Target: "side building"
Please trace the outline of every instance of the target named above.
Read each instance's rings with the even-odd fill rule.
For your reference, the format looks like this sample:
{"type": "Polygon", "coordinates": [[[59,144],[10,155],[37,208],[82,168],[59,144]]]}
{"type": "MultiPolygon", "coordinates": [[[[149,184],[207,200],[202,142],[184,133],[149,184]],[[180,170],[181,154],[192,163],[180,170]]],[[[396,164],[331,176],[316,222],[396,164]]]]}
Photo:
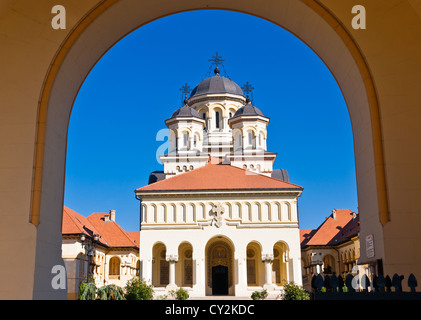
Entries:
{"type": "Polygon", "coordinates": [[[311,291],[311,281],[314,276],[319,274],[323,275],[332,275],[341,276],[344,278],[350,273],[354,274],[359,273],[367,273],[367,266],[359,265],[358,261],[360,257],[360,242],[359,235],[360,227],[358,214],[349,209],[333,209],[331,214],[316,230],[300,230],[301,240],[301,251],[303,286],[307,291],[311,291]]]}
{"type": "Polygon", "coordinates": [[[139,232],[127,232],[120,227],[115,221],[115,210],[110,210],[110,213],[92,213],[90,216],[86,217],[65,206],[63,210],[62,235],[63,239],[62,244],[62,257],[66,266],[67,276],[68,299],[77,299],[78,297],[80,283],[89,279],[94,282],[99,287],[110,284],[115,284],[121,287],[125,286],[128,280],[135,276],[139,276],[139,232]]]}

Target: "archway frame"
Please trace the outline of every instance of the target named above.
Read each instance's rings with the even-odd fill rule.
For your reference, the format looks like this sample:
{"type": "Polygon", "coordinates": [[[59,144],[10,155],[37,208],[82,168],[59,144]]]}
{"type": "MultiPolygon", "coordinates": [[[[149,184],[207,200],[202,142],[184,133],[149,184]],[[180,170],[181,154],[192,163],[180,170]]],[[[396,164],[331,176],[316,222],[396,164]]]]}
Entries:
{"type": "MultiPolygon", "coordinates": [[[[377,95],[373,79],[364,57],[353,37],[336,17],[317,0],[281,1],[275,2],[267,0],[263,3],[255,4],[234,0],[229,2],[215,1],[215,5],[211,7],[205,1],[189,0],[172,1],[164,0],[157,6],[145,4],[143,15],[135,25],[128,26],[130,19],[121,19],[121,12],[125,10],[130,14],[127,3],[134,4],[128,0],[103,0],[88,12],[71,30],[60,46],[48,70],[42,87],[38,106],[31,206],[29,221],[37,227],[37,247],[45,244],[55,246],[60,222],[56,222],[61,211],[64,191],[65,158],[68,126],[72,107],[80,88],[90,71],[106,52],[116,43],[131,32],[148,23],[166,16],[182,12],[207,9],[236,11],[262,18],[289,31],[311,48],[327,66],[339,84],[349,110],[353,129],[355,148],[359,153],[356,157],[356,171],[370,171],[361,185],[370,185],[369,195],[365,190],[357,192],[365,196],[368,200],[360,206],[360,212],[365,211],[371,215],[378,213],[378,220],[384,225],[390,220],[386,184],[381,124],[377,95]],[[92,44],[86,40],[100,28],[115,13],[122,23],[117,26],[113,23],[114,28],[106,40],[100,39],[99,47],[80,51],[87,46],[95,46],[96,40],[92,44]],[[307,21],[317,22],[314,30],[321,30],[327,34],[325,41],[336,40],[324,50],[319,50],[323,40],[319,38],[304,38],[300,32],[307,21]],[[282,10],[271,10],[272,6],[281,6],[287,3],[293,17],[300,17],[300,23],[288,20],[282,10]],[[335,49],[347,57],[336,57],[336,65],[332,61],[332,48],[336,45],[340,47],[335,49]],[[341,69],[342,64],[337,61],[341,58],[347,59],[346,70],[341,69]],[[354,83],[347,83],[345,78],[354,79],[354,83]],[[361,155],[362,151],[368,150],[367,155],[361,155]],[[304,12],[302,17],[296,12],[304,12]],[[369,210],[365,209],[369,200],[369,210]],[[49,237],[49,233],[54,233],[54,237],[49,237]],[[122,32],[113,30],[123,28],[122,32]],[[57,188],[62,183],[63,189],[57,188]]],[[[44,251],[36,249],[35,275],[41,269],[47,274],[51,268],[45,267],[51,264],[44,251]]],[[[384,250],[381,244],[380,253],[384,250]]],[[[57,257],[50,259],[57,261],[57,257]]]]}
{"type": "Polygon", "coordinates": [[[207,289],[212,288],[212,266],[213,259],[212,255],[213,251],[216,247],[222,247],[226,250],[227,256],[222,260],[225,260],[224,266],[228,267],[228,289],[229,295],[234,294],[235,288],[235,276],[236,278],[235,269],[235,258],[234,253],[236,249],[234,244],[231,239],[225,236],[221,235],[216,235],[208,240],[206,244],[204,249],[205,255],[205,284],[207,289]]]}
{"type": "MultiPolygon", "coordinates": [[[[30,222],[38,227],[40,221],[43,183],[45,146],[46,142],[47,122],[50,98],[58,72],[70,50],[81,35],[91,24],[98,17],[119,1],[117,0],[105,0],[94,8],[73,28],[60,47],[47,73],[43,86],[38,109],[34,172],[30,222]]],[[[372,133],[372,139],[374,150],[375,164],[379,219],[383,225],[389,221],[389,214],[384,163],[383,143],[378,102],[375,86],[368,66],[361,51],[352,37],[342,24],[328,9],[318,2],[310,0],[299,0],[308,6],[333,28],[346,46],[354,59],[362,78],[367,96],[371,119],[372,133]]],[[[240,9],[235,10],[218,6],[212,7],[206,5],[179,11],[179,10],[153,18],[130,30],[111,45],[108,49],[128,34],[138,28],[151,22],[170,15],[188,11],[201,10],[231,10],[259,17],[285,29],[312,48],[309,44],[292,30],[286,28],[270,18],[240,9]]],[[[337,79],[335,74],[316,50],[315,52],[327,66],[333,75],[337,79]]],[[[80,85],[84,83],[88,71],[80,85]]],[[[106,53],[104,52],[97,61],[106,53]]],[[[96,64],[96,61],[91,68],[96,64]]]]}

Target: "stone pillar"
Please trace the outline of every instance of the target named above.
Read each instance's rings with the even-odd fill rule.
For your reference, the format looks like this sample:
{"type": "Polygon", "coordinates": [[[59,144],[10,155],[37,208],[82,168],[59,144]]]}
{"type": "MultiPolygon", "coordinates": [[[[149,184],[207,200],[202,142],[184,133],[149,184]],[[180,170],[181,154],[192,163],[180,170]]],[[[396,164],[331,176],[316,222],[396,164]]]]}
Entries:
{"type": "Polygon", "coordinates": [[[178,262],[178,255],[167,255],[165,260],[169,262],[169,284],[167,285],[167,289],[174,289],[177,287],[175,283],[175,263],[178,262]]]}
{"type": "Polygon", "coordinates": [[[272,279],[272,263],[274,258],[273,254],[262,254],[262,260],[265,264],[265,281],[264,288],[267,289],[271,289],[273,288],[272,279]]]}

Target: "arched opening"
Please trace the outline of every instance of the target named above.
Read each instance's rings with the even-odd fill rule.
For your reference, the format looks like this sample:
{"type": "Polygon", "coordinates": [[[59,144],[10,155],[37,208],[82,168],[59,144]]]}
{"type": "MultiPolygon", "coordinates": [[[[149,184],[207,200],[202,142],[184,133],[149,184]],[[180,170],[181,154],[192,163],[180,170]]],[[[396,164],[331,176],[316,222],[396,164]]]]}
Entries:
{"type": "Polygon", "coordinates": [[[193,246],[189,243],[181,243],[178,249],[178,261],[176,265],[176,285],[180,287],[193,287],[193,246]]]}
{"type": "Polygon", "coordinates": [[[250,286],[263,286],[264,280],[264,273],[265,267],[262,261],[261,256],[262,256],[260,243],[254,242],[250,242],[247,246],[246,252],[247,260],[246,259],[247,267],[247,284],[250,288],[250,286]]]}
{"type": "Polygon", "coordinates": [[[169,263],[166,258],[166,247],[163,243],[158,243],[153,246],[152,267],[152,285],[156,287],[166,287],[169,283],[169,263]]]}
{"type": "Polygon", "coordinates": [[[335,260],[332,255],[327,255],[323,257],[323,273],[326,274],[332,274],[336,273],[336,265],[335,260]]]}
{"type": "Polygon", "coordinates": [[[217,236],[208,241],[205,251],[206,259],[206,295],[234,295],[234,248],[232,243],[228,238],[221,236],[217,236]]]}
{"type": "MultiPolygon", "coordinates": [[[[173,13],[197,8],[197,2],[182,1],[176,5],[164,5],[157,9],[141,10],[142,15],[138,15],[139,10],[127,10],[128,15],[122,15],[120,6],[114,6],[113,1],[107,1],[108,5],[99,6],[90,12],[86,17],[85,23],[81,23],[72,31],[74,36],[68,37],[56,56],[46,80],[40,106],[38,136],[36,151],[37,155],[31,212],[31,222],[39,227],[36,234],[32,235],[38,246],[48,243],[55,247],[54,257],[50,258],[38,252],[36,258],[37,263],[33,265],[36,273],[51,269],[50,264],[56,264],[59,254],[59,226],[58,222],[39,225],[40,220],[54,222],[61,211],[63,192],[58,186],[63,185],[63,172],[65,157],[65,140],[68,116],[58,117],[57,115],[69,115],[72,103],[79,87],[89,70],[99,58],[113,43],[132,30],[150,21],[173,13]],[[116,16],[124,16],[125,23],[115,26],[116,16]],[[102,32],[105,38],[98,37],[98,29],[102,32]],[[107,17],[101,15],[106,11],[107,17]],[[51,194],[58,195],[51,198],[51,194]]],[[[288,15],[273,15],[272,12],[283,12],[282,3],[259,7],[248,4],[236,4],[225,8],[249,13],[264,17],[279,25],[291,30],[317,51],[331,68],[342,88],[351,112],[356,118],[366,120],[353,122],[356,139],[355,144],[359,151],[370,150],[369,154],[365,156],[359,153],[357,157],[357,166],[368,168],[359,178],[364,190],[359,192],[368,200],[360,206],[361,212],[366,211],[369,217],[372,212],[379,213],[383,222],[388,220],[385,194],[383,167],[382,161],[374,161],[382,158],[381,133],[376,119],[371,119],[370,110],[374,110],[372,114],[376,114],[376,99],[368,70],[357,47],[346,32],[340,32],[342,25],[315,3],[310,5],[304,1],[297,3],[288,15]],[[310,38],[317,31],[321,32],[323,40],[328,37],[338,46],[333,45],[326,49],[320,37],[310,38]],[[337,56],[349,63],[346,71],[335,65],[337,56]],[[310,17],[303,24],[294,24],[302,16],[310,17]],[[366,139],[368,135],[374,139],[366,139]],[[333,18],[332,22],[326,17],[333,18]]],[[[36,282],[34,291],[38,292],[37,287],[42,287],[41,282],[36,282]]],[[[378,251],[382,252],[384,247],[380,247],[378,251]]],[[[50,276],[44,272],[44,278],[50,276]]]]}
{"type": "Polygon", "coordinates": [[[272,273],[272,283],[277,285],[282,286],[289,281],[289,250],[287,244],[281,241],[275,244],[273,248],[273,252],[272,273]]]}
{"type": "Polygon", "coordinates": [[[109,276],[110,280],[115,279],[120,279],[120,268],[121,262],[119,257],[112,257],[109,262],[109,276]]]}

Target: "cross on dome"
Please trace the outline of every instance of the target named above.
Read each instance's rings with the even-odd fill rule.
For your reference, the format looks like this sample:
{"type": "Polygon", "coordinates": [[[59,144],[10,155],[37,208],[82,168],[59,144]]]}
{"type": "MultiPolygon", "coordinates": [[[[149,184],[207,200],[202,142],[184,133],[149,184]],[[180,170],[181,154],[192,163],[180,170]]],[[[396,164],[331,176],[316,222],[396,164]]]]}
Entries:
{"type": "Polygon", "coordinates": [[[255,88],[247,81],[242,88],[243,90],[246,94],[247,98],[249,98],[249,94],[253,92],[251,91],[255,88]]]}
{"type": "Polygon", "coordinates": [[[227,60],[223,59],[222,60],[222,56],[219,56],[217,51],[215,56],[212,56],[211,60],[210,58],[209,60],[211,63],[211,65],[215,65],[215,71],[214,69],[215,74],[219,74],[220,71],[218,67],[219,65],[223,65],[223,62],[227,60]]]}
{"type": "Polygon", "coordinates": [[[181,91],[184,96],[184,101],[188,100],[187,99],[188,94],[192,91],[191,90],[190,86],[186,83],[179,89],[181,91]]]}

